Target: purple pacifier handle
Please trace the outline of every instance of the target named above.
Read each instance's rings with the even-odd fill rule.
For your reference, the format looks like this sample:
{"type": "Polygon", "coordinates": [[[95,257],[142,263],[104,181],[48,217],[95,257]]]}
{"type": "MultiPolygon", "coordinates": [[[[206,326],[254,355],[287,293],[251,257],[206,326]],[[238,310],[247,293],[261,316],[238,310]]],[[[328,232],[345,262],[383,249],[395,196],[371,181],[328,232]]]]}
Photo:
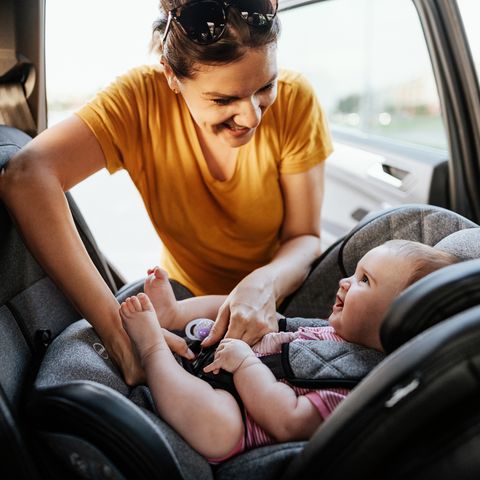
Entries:
{"type": "Polygon", "coordinates": [[[202,318],[192,320],[188,323],[185,329],[185,333],[188,338],[192,340],[198,340],[203,341],[209,334],[214,323],[214,321],[210,319],[202,318]]]}

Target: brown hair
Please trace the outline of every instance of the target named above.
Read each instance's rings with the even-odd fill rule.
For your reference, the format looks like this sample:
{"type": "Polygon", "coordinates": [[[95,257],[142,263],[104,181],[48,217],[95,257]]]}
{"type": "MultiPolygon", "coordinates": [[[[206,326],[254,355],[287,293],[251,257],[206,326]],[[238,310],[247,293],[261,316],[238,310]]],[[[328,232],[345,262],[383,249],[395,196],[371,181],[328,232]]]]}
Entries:
{"type": "Polygon", "coordinates": [[[410,259],[413,263],[412,271],[404,288],[406,288],[425,276],[439,269],[462,261],[460,258],[454,255],[437,249],[419,242],[406,240],[390,240],[383,245],[392,250],[400,255],[410,259]]]}
{"type": "Polygon", "coordinates": [[[171,25],[165,42],[162,46],[162,40],[167,23],[167,13],[170,7],[168,0],[160,0],[161,17],[154,22],[152,28],[151,51],[163,56],[178,78],[193,78],[196,72],[196,65],[219,65],[231,63],[241,59],[249,48],[253,49],[262,47],[277,41],[280,31],[280,23],[277,14],[269,28],[255,27],[247,24],[241,17],[236,8],[228,8],[226,30],[221,38],[217,42],[207,45],[199,45],[190,40],[184,35],[174,20],[171,25]]]}

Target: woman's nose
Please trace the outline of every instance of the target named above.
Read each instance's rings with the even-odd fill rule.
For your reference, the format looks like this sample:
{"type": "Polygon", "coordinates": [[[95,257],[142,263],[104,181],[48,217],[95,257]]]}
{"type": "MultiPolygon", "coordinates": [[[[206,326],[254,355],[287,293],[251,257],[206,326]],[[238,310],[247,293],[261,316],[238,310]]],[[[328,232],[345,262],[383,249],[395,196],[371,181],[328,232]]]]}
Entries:
{"type": "Polygon", "coordinates": [[[241,108],[240,110],[234,119],[235,123],[238,125],[249,128],[255,128],[259,125],[262,115],[262,111],[257,98],[255,97],[251,97],[241,102],[241,108]]]}

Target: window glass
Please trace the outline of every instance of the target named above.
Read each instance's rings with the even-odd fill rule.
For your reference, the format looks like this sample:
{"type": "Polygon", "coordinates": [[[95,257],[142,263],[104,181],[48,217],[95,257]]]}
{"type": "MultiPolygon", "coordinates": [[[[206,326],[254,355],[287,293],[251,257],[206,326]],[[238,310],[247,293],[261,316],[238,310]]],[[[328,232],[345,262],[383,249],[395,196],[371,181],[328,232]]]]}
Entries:
{"type": "Polygon", "coordinates": [[[480,77],[480,30],[478,27],[478,21],[480,17],[480,2],[477,0],[458,0],[458,3],[469,44],[474,64],[475,64],[477,76],[477,81],[480,77]]]}
{"type": "MultiPolygon", "coordinates": [[[[77,4],[63,0],[46,0],[46,73],[48,108],[48,121],[50,126],[67,117],[117,77],[137,65],[154,61],[148,52],[152,22],[158,17],[158,2],[154,0],[83,0],[77,4]]],[[[122,171],[111,176],[104,169],[71,190],[100,248],[129,281],[144,277],[147,268],[158,263],[161,249],[161,244],[149,220],[141,199],[127,173],[122,171]]]]}
{"type": "Polygon", "coordinates": [[[439,101],[427,48],[417,13],[411,0],[336,0],[316,3],[281,12],[282,34],[279,46],[280,65],[305,73],[314,86],[332,126],[353,131],[379,135],[401,141],[446,149],[447,143],[441,117],[439,101]]]}

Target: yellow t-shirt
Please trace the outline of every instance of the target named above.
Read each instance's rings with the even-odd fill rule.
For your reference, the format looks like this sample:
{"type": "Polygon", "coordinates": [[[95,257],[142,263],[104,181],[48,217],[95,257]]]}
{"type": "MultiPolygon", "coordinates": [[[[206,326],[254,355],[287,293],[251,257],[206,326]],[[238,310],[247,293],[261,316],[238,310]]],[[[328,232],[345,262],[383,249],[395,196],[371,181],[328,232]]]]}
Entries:
{"type": "Polygon", "coordinates": [[[284,213],[279,174],[304,172],[325,159],[333,149],[323,113],[310,86],[302,76],[292,72],[282,71],[279,77],[277,99],[265,114],[251,141],[239,148],[234,175],[227,181],[215,180],[210,173],[199,143],[192,118],[181,95],[176,95],[170,90],[160,67],[144,66],[132,70],[117,80],[77,113],[93,132],[100,144],[106,159],[106,167],[112,173],[121,168],[126,169],[141,194],[152,222],[164,245],[162,264],[171,277],[185,285],[195,294],[228,294],[246,274],[270,261],[279,246],[279,235],[284,213]]]}

